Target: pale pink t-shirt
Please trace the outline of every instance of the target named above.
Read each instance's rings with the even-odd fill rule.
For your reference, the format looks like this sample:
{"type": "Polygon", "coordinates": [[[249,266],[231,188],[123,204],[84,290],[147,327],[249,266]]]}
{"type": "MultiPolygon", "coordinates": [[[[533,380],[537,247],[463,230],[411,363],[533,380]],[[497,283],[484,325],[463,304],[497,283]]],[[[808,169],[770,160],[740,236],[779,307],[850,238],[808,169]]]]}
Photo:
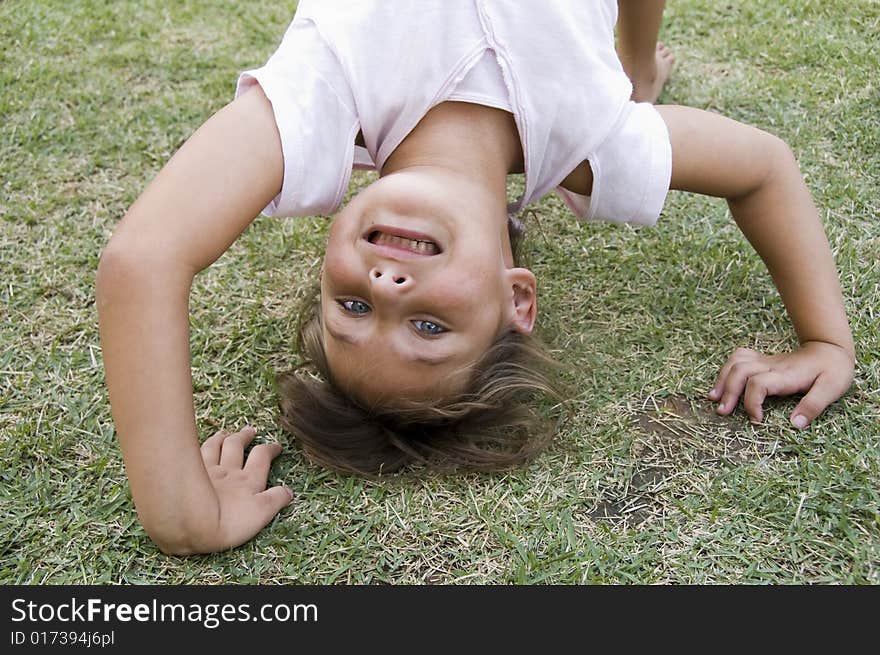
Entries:
{"type": "Polygon", "coordinates": [[[282,145],[285,170],[281,192],[263,212],[270,216],[333,214],[342,202],[353,167],[378,169],[430,108],[446,99],[473,102],[513,112],[521,139],[525,166],[525,193],[509,207],[515,212],[555,189],[579,218],[646,225],[655,224],[665,200],[671,173],[671,149],[665,124],[651,104],[630,102],[631,87],[614,50],[613,30],[617,11],[616,0],[548,0],[542,3],[480,0],[424,0],[406,3],[377,0],[301,0],[279,47],[263,67],[240,74],[235,95],[258,83],[272,103],[282,145]],[[576,166],[587,159],[594,176],[591,197],[579,196],[557,186],[576,166]],[[366,147],[353,145],[358,131],[362,131],[366,147]]]}

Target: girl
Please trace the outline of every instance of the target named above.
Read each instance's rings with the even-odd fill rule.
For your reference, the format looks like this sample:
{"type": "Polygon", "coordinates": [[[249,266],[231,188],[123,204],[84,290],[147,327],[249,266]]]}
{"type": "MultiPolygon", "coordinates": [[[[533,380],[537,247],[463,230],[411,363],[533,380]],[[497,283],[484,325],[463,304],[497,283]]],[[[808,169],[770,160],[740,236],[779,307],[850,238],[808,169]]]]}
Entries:
{"type": "Polygon", "coordinates": [[[254,430],[214,434],[199,450],[190,379],[187,300],[193,276],[220,256],[262,210],[269,215],[334,214],[344,196],[352,166],[375,167],[380,177],[339,212],[331,226],[316,304],[300,335],[325,382],[286,376],[282,383],[284,422],[314,460],[345,470],[379,474],[413,461],[445,460],[489,469],[520,461],[540,450],[547,438],[534,435],[524,401],[552,387],[536,365],[542,359],[530,338],[537,316],[535,275],[515,263],[508,216],[556,189],[579,219],[654,224],[669,188],[725,197],[737,224],[767,264],[802,344],[796,352],[769,355],[738,349],[722,369],[709,395],[725,415],[742,399],[750,418],[760,422],[764,397],[806,392],[790,419],[802,429],[850,386],[855,352],[832,256],[815,208],[789,148],[774,136],[705,111],[631,101],[655,98],[672,64],[668,50],[653,48],[662,4],[620,3],[621,59],[613,48],[617,2],[385,2],[302,2],[278,50],[263,67],[240,76],[235,100],[206,122],[168,163],[126,214],[103,254],[96,281],[103,350],[111,403],[137,510],[148,533],[166,553],[194,553],[230,548],[251,538],[293,497],[284,487],[265,488],[269,467],[281,446],[260,444],[243,460],[254,430]],[[525,194],[511,204],[505,194],[509,173],[525,173],[525,194]],[[506,453],[495,446],[507,434],[512,442],[506,453]],[[647,26],[648,75],[643,67],[647,26]]]}

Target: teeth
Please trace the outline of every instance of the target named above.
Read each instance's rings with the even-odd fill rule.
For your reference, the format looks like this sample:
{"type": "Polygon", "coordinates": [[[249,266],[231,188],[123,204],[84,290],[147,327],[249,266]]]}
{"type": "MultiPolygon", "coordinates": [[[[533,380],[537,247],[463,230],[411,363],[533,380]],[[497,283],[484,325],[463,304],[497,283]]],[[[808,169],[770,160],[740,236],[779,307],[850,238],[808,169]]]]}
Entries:
{"type": "Polygon", "coordinates": [[[405,238],[380,232],[373,241],[375,244],[404,249],[421,254],[436,254],[438,250],[436,244],[430,241],[425,241],[405,238]]]}

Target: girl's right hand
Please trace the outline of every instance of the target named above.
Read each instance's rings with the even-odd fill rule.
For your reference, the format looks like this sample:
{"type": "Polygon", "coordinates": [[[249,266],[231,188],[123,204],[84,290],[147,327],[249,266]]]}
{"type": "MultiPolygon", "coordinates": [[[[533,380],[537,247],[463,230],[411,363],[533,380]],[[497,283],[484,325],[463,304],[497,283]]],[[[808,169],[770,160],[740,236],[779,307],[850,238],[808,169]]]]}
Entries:
{"type": "Polygon", "coordinates": [[[219,504],[216,530],[213,536],[199,543],[198,551],[211,552],[232,548],[249,540],[270,522],[277,513],[292,501],[293,493],[284,486],[266,488],[271,463],[282,451],[281,445],[277,443],[256,445],[244,459],[244,450],[254,439],[256,432],[251,426],[234,433],[219,431],[201,444],[201,454],[219,504]]]}
{"type": "Polygon", "coordinates": [[[766,355],[747,348],[738,348],[724,366],[708,395],[710,400],[720,401],[716,412],[722,415],[730,415],[736,408],[741,396],[744,408],[753,423],[761,423],[764,417],[763,404],[767,396],[784,396],[800,393],[805,394],[790,415],[790,421],[797,428],[804,429],[832,403],[841,397],[850,388],[854,373],[854,355],[843,347],[831,343],[814,341],[805,343],[795,352],[772,355],[766,355]]]}

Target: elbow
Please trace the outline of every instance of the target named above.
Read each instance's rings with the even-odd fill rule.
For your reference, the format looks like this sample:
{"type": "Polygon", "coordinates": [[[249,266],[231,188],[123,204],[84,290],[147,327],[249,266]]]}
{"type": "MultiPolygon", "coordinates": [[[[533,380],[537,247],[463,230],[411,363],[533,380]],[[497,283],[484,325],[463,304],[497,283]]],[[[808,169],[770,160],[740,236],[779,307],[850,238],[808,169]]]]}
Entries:
{"type": "Polygon", "coordinates": [[[111,239],[111,243],[107,245],[101,254],[95,277],[95,301],[99,319],[103,318],[109,307],[125,294],[125,281],[126,275],[125,270],[132,268],[129,258],[122,249],[114,246],[111,239]]]}
{"type": "Polygon", "coordinates": [[[133,286],[156,282],[189,283],[199,269],[194,265],[188,245],[179,238],[161,229],[148,211],[135,205],[122,218],[113,234],[102,250],[96,273],[96,292],[98,299],[121,290],[123,294],[133,286]]]}
{"type": "Polygon", "coordinates": [[[96,308],[102,331],[106,320],[122,311],[124,313],[138,295],[138,291],[143,288],[146,278],[142,264],[134,251],[116,244],[111,240],[102,253],[96,271],[94,292],[96,308]]]}
{"type": "Polygon", "coordinates": [[[112,238],[102,251],[96,273],[95,283],[97,299],[100,307],[101,300],[111,293],[114,287],[114,283],[120,280],[125,269],[131,267],[133,255],[122,246],[116,244],[112,238]]]}
{"type": "Polygon", "coordinates": [[[110,293],[124,284],[125,280],[142,267],[144,259],[142,249],[138,247],[137,240],[127,236],[125,230],[118,230],[107,243],[101,253],[96,273],[96,292],[99,302],[102,296],[106,297],[110,293]]]}
{"type": "Polygon", "coordinates": [[[109,305],[117,303],[127,303],[140,294],[154,292],[158,289],[178,289],[188,291],[195,273],[190,265],[178,258],[163,253],[161,248],[154,248],[144,239],[140,240],[114,235],[106,245],[100,256],[95,279],[95,296],[99,316],[109,305]]]}

